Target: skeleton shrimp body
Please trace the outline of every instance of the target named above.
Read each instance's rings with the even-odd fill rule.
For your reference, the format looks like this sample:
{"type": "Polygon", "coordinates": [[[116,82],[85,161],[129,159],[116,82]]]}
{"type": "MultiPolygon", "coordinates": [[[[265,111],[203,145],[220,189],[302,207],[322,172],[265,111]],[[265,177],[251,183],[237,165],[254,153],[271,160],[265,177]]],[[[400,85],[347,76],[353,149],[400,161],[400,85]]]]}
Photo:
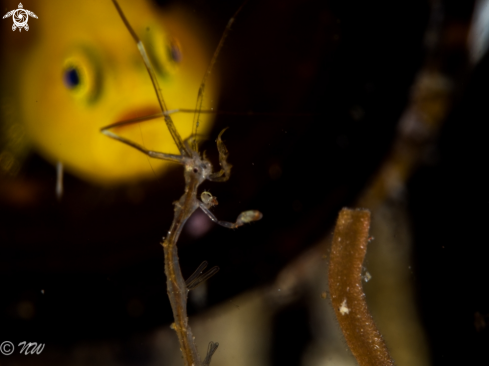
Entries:
{"type": "MultiPolygon", "coordinates": [[[[234,223],[218,220],[209,209],[215,199],[210,193],[203,195],[204,201],[198,199],[198,188],[205,180],[223,182],[229,179],[232,165],[227,162],[229,153],[222,140],[223,129],[217,139],[217,145],[219,156],[220,171],[213,172],[212,164],[198,153],[195,138],[193,148],[189,145],[188,141],[182,139],[171,118],[171,113],[167,108],[152,65],[144,45],[131,27],[117,1],[112,0],[123,22],[136,43],[153,84],[161,111],[159,117],[163,117],[167,127],[181,155],[163,153],[147,149],[143,146],[109,131],[114,128],[141,121],[141,118],[120,122],[100,129],[105,135],[134,148],[146,155],[153,158],[170,161],[184,166],[185,188],[184,194],[175,204],[174,219],[162,244],[164,249],[165,271],[167,282],[167,291],[170,301],[174,318],[172,328],[176,331],[186,366],[208,366],[212,356],[219,343],[210,342],[206,357],[201,361],[198,355],[193,335],[189,326],[186,307],[187,303],[188,289],[187,284],[182,275],[180,267],[177,249],[177,241],[186,222],[193,213],[199,208],[205,212],[211,220],[222,226],[233,229],[250,222],[260,220],[263,215],[258,211],[254,210],[242,212],[234,223]]],[[[199,114],[202,103],[205,83],[215,61],[219,51],[234,19],[234,16],[228,24],[201,84],[199,90],[197,101],[198,110],[195,119],[196,127],[198,124],[199,114]]]]}

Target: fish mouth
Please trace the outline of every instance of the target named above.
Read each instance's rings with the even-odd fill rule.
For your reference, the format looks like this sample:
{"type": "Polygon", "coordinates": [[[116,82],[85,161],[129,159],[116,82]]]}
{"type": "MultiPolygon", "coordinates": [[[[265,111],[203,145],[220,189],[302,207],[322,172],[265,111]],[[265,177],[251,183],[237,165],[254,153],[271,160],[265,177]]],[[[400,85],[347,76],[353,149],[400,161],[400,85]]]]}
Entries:
{"type": "Polygon", "coordinates": [[[120,115],[118,119],[113,123],[111,128],[114,132],[119,131],[125,128],[145,121],[163,117],[162,116],[162,113],[160,108],[153,106],[149,107],[146,107],[129,111],[120,115]]]}

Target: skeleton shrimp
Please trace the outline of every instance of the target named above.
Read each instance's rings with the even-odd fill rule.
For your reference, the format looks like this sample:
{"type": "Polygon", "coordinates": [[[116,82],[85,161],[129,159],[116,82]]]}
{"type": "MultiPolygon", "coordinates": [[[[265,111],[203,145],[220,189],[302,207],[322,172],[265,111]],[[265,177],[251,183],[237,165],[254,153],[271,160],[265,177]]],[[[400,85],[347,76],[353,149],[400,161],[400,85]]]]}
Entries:
{"type": "MultiPolygon", "coordinates": [[[[217,199],[207,192],[203,193],[200,201],[197,197],[199,186],[206,180],[218,182],[223,182],[229,179],[232,165],[227,162],[229,153],[222,140],[223,131],[218,135],[217,144],[221,169],[215,173],[210,161],[200,155],[198,151],[196,138],[192,138],[192,144],[187,140],[182,139],[172,120],[171,114],[180,110],[168,110],[157,81],[156,74],[143,44],[127,20],[121,8],[116,0],[112,0],[119,15],[137,45],[153,85],[161,110],[161,114],[150,116],[144,119],[140,118],[118,122],[102,128],[101,132],[109,137],[132,147],[152,158],[165,160],[180,164],[184,166],[185,188],[184,193],[178,201],[174,203],[175,207],[174,219],[162,244],[164,251],[165,272],[167,279],[167,291],[173,312],[174,320],[172,327],[176,332],[186,366],[207,366],[218,346],[218,342],[210,342],[206,357],[202,361],[198,355],[193,334],[188,323],[188,317],[186,308],[188,291],[193,285],[191,280],[188,285],[182,275],[176,245],[181,232],[186,222],[193,213],[199,208],[213,221],[224,227],[234,229],[262,218],[262,214],[256,210],[243,211],[234,222],[220,221],[209,209],[213,204],[217,204],[217,199]],[[181,155],[170,154],[146,149],[145,147],[110,131],[112,128],[159,117],[163,117],[167,127],[181,155]]],[[[242,8],[244,3],[229,21],[219,43],[201,83],[197,98],[197,109],[194,119],[194,133],[197,129],[206,81],[211,72],[225,38],[236,16],[242,8]]],[[[201,273],[203,269],[199,271],[200,267],[196,272],[201,273]]]]}

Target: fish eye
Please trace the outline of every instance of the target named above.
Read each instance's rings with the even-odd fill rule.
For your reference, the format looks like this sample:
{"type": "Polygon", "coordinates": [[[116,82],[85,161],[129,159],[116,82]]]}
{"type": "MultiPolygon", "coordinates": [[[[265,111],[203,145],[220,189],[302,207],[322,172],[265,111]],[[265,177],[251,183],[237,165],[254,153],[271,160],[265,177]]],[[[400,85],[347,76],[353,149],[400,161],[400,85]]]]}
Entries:
{"type": "Polygon", "coordinates": [[[64,70],[63,79],[65,85],[68,89],[72,89],[77,87],[81,84],[80,74],[76,67],[71,66],[64,70]]]}
{"type": "Polygon", "coordinates": [[[100,89],[100,77],[95,59],[86,49],[80,48],[71,51],[69,55],[65,58],[62,70],[62,82],[67,90],[74,99],[86,103],[91,103],[96,100],[100,89]]]}
{"type": "Polygon", "coordinates": [[[171,39],[169,44],[167,45],[168,57],[171,60],[176,63],[180,63],[182,60],[182,53],[180,43],[175,39],[171,39]]]}
{"type": "Polygon", "coordinates": [[[161,27],[154,25],[156,26],[147,27],[144,38],[144,42],[147,46],[149,55],[154,66],[158,74],[163,77],[170,77],[177,71],[180,63],[181,63],[183,56],[182,48],[178,40],[167,35],[161,27]]]}

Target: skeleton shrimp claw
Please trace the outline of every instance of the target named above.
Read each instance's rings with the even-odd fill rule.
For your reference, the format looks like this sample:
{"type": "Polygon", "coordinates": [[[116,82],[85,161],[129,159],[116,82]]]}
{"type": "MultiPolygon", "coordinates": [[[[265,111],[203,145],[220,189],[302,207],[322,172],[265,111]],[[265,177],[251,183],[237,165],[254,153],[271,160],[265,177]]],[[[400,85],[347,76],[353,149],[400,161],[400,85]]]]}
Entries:
{"type": "Polygon", "coordinates": [[[235,229],[245,224],[260,220],[264,216],[261,212],[257,210],[250,210],[242,212],[234,223],[220,220],[218,220],[214,214],[209,210],[208,206],[205,202],[199,201],[199,205],[202,211],[214,222],[221,226],[232,229],[235,229]]]}
{"type": "Polygon", "coordinates": [[[222,134],[227,130],[227,127],[222,130],[218,136],[217,141],[216,139],[219,155],[219,161],[221,168],[220,172],[212,173],[208,178],[209,180],[217,182],[223,182],[228,180],[230,176],[232,165],[227,162],[227,160],[229,153],[221,138],[222,134]]]}

